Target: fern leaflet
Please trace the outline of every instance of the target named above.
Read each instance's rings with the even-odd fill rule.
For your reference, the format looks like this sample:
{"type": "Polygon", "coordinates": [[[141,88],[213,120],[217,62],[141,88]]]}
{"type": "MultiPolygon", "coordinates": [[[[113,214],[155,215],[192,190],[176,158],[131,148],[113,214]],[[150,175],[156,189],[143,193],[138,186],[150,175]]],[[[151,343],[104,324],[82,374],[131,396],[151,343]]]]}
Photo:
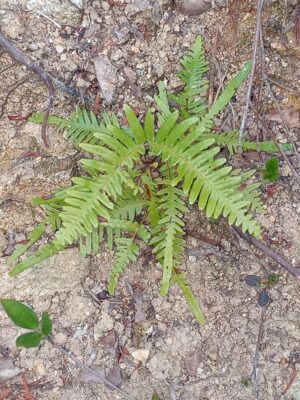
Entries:
{"type": "Polygon", "coordinates": [[[183,295],[185,299],[196,319],[201,325],[205,324],[205,318],[201,309],[199,306],[197,301],[189,286],[183,273],[179,273],[175,268],[174,273],[172,280],[172,284],[177,284],[180,288],[183,295]]]}
{"type": "Polygon", "coordinates": [[[118,238],[116,241],[116,261],[111,271],[109,279],[108,288],[108,292],[112,295],[114,294],[116,285],[119,277],[124,271],[130,262],[136,261],[139,252],[139,248],[135,242],[133,238],[118,238]]]}
{"type": "Polygon", "coordinates": [[[156,227],[152,231],[152,238],[150,243],[153,247],[153,251],[163,268],[163,275],[161,287],[161,294],[166,295],[168,291],[173,269],[180,261],[181,255],[184,250],[184,246],[185,242],[183,238],[184,234],[183,228],[185,223],[182,220],[183,215],[188,211],[182,199],[184,193],[179,189],[172,186],[170,181],[165,181],[164,184],[165,187],[158,192],[159,201],[160,203],[159,210],[163,217],[158,222],[156,227]]]}

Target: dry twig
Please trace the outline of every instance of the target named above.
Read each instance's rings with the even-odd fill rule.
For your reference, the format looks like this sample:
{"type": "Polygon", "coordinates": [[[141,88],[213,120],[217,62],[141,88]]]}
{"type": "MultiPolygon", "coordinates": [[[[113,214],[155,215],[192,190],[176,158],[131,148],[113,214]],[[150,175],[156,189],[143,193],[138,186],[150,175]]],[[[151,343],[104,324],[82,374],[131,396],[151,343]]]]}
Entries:
{"type": "Polygon", "coordinates": [[[49,95],[48,104],[44,116],[43,124],[42,125],[41,136],[45,146],[48,147],[48,144],[46,136],[47,123],[50,111],[54,101],[55,94],[55,90],[51,79],[47,73],[38,65],[32,62],[17,49],[13,45],[0,31],[0,43],[7,52],[12,55],[13,58],[20,63],[33,72],[44,82],[48,89],[49,95]]]}
{"type": "Polygon", "coordinates": [[[249,79],[248,89],[247,92],[246,103],[240,128],[239,137],[239,148],[242,149],[242,144],[244,137],[244,131],[247,118],[248,111],[249,109],[251,96],[255,70],[256,64],[256,59],[259,40],[260,36],[261,26],[261,19],[262,11],[264,0],[257,0],[256,24],[255,38],[254,41],[252,61],[252,67],[249,79]]]}
{"type": "Polygon", "coordinates": [[[254,246],[261,251],[266,255],[271,258],[275,261],[281,266],[291,275],[298,280],[300,280],[300,269],[295,268],[292,264],[279,254],[275,253],[271,248],[267,247],[264,243],[248,234],[249,233],[243,233],[241,229],[233,226],[233,230],[238,233],[239,236],[254,246]]]}
{"type": "Polygon", "coordinates": [[[52,338],[48,338],[48,340],[52,345],[52,346],[63,354],[75,362],[76,366],[92,375],[100,382],[101,382],[107,387],[112,390],[114,390],[121,394],[123,397],[129,400],[137,400],[135,397],[131,396],[118,387],[98,373],[92,368],[84,364],[80,361],[78,359],[72,352],[61,345],[58,344],[53,341],[52,338]]]}

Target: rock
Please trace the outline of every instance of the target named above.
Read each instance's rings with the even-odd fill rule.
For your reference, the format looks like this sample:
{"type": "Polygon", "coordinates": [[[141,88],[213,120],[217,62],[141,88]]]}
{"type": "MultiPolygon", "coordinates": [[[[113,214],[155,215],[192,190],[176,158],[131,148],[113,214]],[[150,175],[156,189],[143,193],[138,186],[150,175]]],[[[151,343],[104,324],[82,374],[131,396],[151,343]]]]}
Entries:
{"type": "Polygon", "coordinates": [[[143,363],[147,361],[149,357],[150,353],[150,350],[146,349],[140,349],[133,351],[131,354],[135,360],[143,363]]]}
{"type": "Polygon", "coordinates": [[[0,357],[0,381],[12,378],[20,374],[21,370],[17,367],[15,367],[13,363],[13,359],[9,357],[0,357]]]}
{"type": "Polygon", "coordinates": [[[0,230],[0,253],[7,248],[8,244],[8,239],[7,241],[6,236],[2,230],[0,230]]]}
{"type": "Polygon", "coordinates": [[[149,7],[149,1],[147,0],[135,0],[134,4],[139,10],[144,11],[149,7]]]}
{"type": "Polygon", "coordinates": [[[182,11],[184,14],[191,15],[199,14],[203,13],[207,11],[211,8],[211,3],[203,0],[184,0],[182,7],[182,11]]]}
{"type": "Polygon", "coordinates": [[[197,263],[197,259],[196,256],[192,255],[189,256],[189,261],[194,264],[197,263]]]}
{"type": "Polygon", "coordinates": [[[60,45],[57,45],[56,48],[57,53],[60,54],[64,52],[64,46],[60,45]]]}
{"type": "Polygon", "coordinates": [[[115,86],[117,82],[116,68],[112,65],[108,57],[103,55],[100,55],[94,59],[94,63],[96,72],[96,76],[100,87],[104,96],[109,104],[111,104],[113,100],[114,90],[115,92],[115,86]]]}
{"type": "Polygon", "coordinates": [[[102,312],[99,321],[95,324],[94,329],[94,336],[95,340],[99,340],[103,335],[105,333],[112,330],[114,326],[114,322],[112,318],[107,312],[102,312]]]}
{"type": "Polygon", "coordinates": [[[125,75],[128,79],[130,83],[132,83],[136,82],[137,76],[136,77],[136,72],[130,67],[129,66],[125,66],[123,69],[125,75]]]}

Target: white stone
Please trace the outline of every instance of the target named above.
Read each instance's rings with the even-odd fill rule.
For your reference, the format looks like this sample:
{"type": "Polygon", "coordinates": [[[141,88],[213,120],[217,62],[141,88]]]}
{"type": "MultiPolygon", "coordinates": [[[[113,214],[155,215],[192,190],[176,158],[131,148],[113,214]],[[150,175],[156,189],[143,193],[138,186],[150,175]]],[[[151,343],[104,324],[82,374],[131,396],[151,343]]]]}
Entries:
{"type": "Polygon", "coordinates": [[[131,354],[136,361],[142,362],[142,363],[147,361],[149,357],[150,353],[150,350],[146,349],[140,349],[132,352],[131,354]]]}

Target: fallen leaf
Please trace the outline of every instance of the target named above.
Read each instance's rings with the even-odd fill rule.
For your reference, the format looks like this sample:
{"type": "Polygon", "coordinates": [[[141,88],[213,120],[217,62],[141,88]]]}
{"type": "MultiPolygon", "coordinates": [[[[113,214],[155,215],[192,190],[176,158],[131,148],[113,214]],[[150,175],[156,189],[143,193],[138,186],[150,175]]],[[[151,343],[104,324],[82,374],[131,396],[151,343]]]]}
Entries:
{"type": "Polygon", "coordinates": [[[120,386],[122,382],[121,370],[117,364],[114,364],[114,365],[107,375],[107,380],[108,380],[113,384],[116,386],[120,386]]]}
{"type": "Polygon", "coordinates": [[[94,59],[94,63],[95,67],[96,75],[99,85],[104,96],[108,103],[111,104],[113,100],[113,97],[117,80],[116,69],[111,63],[107,56],[100,55],[94,59]]]}
{"type": "Polygon", "coordinates": [[[107,333],[107,334],[103,336],[99,339],[100,343],[104,349],[108,349],[115,348],[115,347],[117,340],[116,334],[114,330],[112,330],[107,333]]]}
{"type": "Polygon", "coordinates": [[[200,362],[202,358],[202,351],[200,348],[196,348],[195,350],[190,353],[186,356],[184,361],[185,365],[187,371],[190,376],[196,376],[197,374],[197,370],[199,366],[200,362]]]}
{"type": "Polygon", "coordinates": [[[182,11],[184,14],[191,15],[199,14],[203,13],[207,11],[211,8],[211,3],[207,1],[201,0],[184,0],[183,3],[182,7],[182,11]]]}
{"type": "MultiPolygon", "coordinates": [[[[300,111],[291,109],[282,108],[281,111],[284,117],[287,121],[290,128],[300,128],[300,111]]],[[[282,123],[282,119],[280,114],[278,110],[274,109],[266,116],[267,120],[275,122],[282,123]]]]}
{"type": "Polygon", "coordinates": [[[9,398],[9,397],[12,392],[13,391],[9,388],[4,388],[0,393],[0,400],[5,400],[9,398]]]}

